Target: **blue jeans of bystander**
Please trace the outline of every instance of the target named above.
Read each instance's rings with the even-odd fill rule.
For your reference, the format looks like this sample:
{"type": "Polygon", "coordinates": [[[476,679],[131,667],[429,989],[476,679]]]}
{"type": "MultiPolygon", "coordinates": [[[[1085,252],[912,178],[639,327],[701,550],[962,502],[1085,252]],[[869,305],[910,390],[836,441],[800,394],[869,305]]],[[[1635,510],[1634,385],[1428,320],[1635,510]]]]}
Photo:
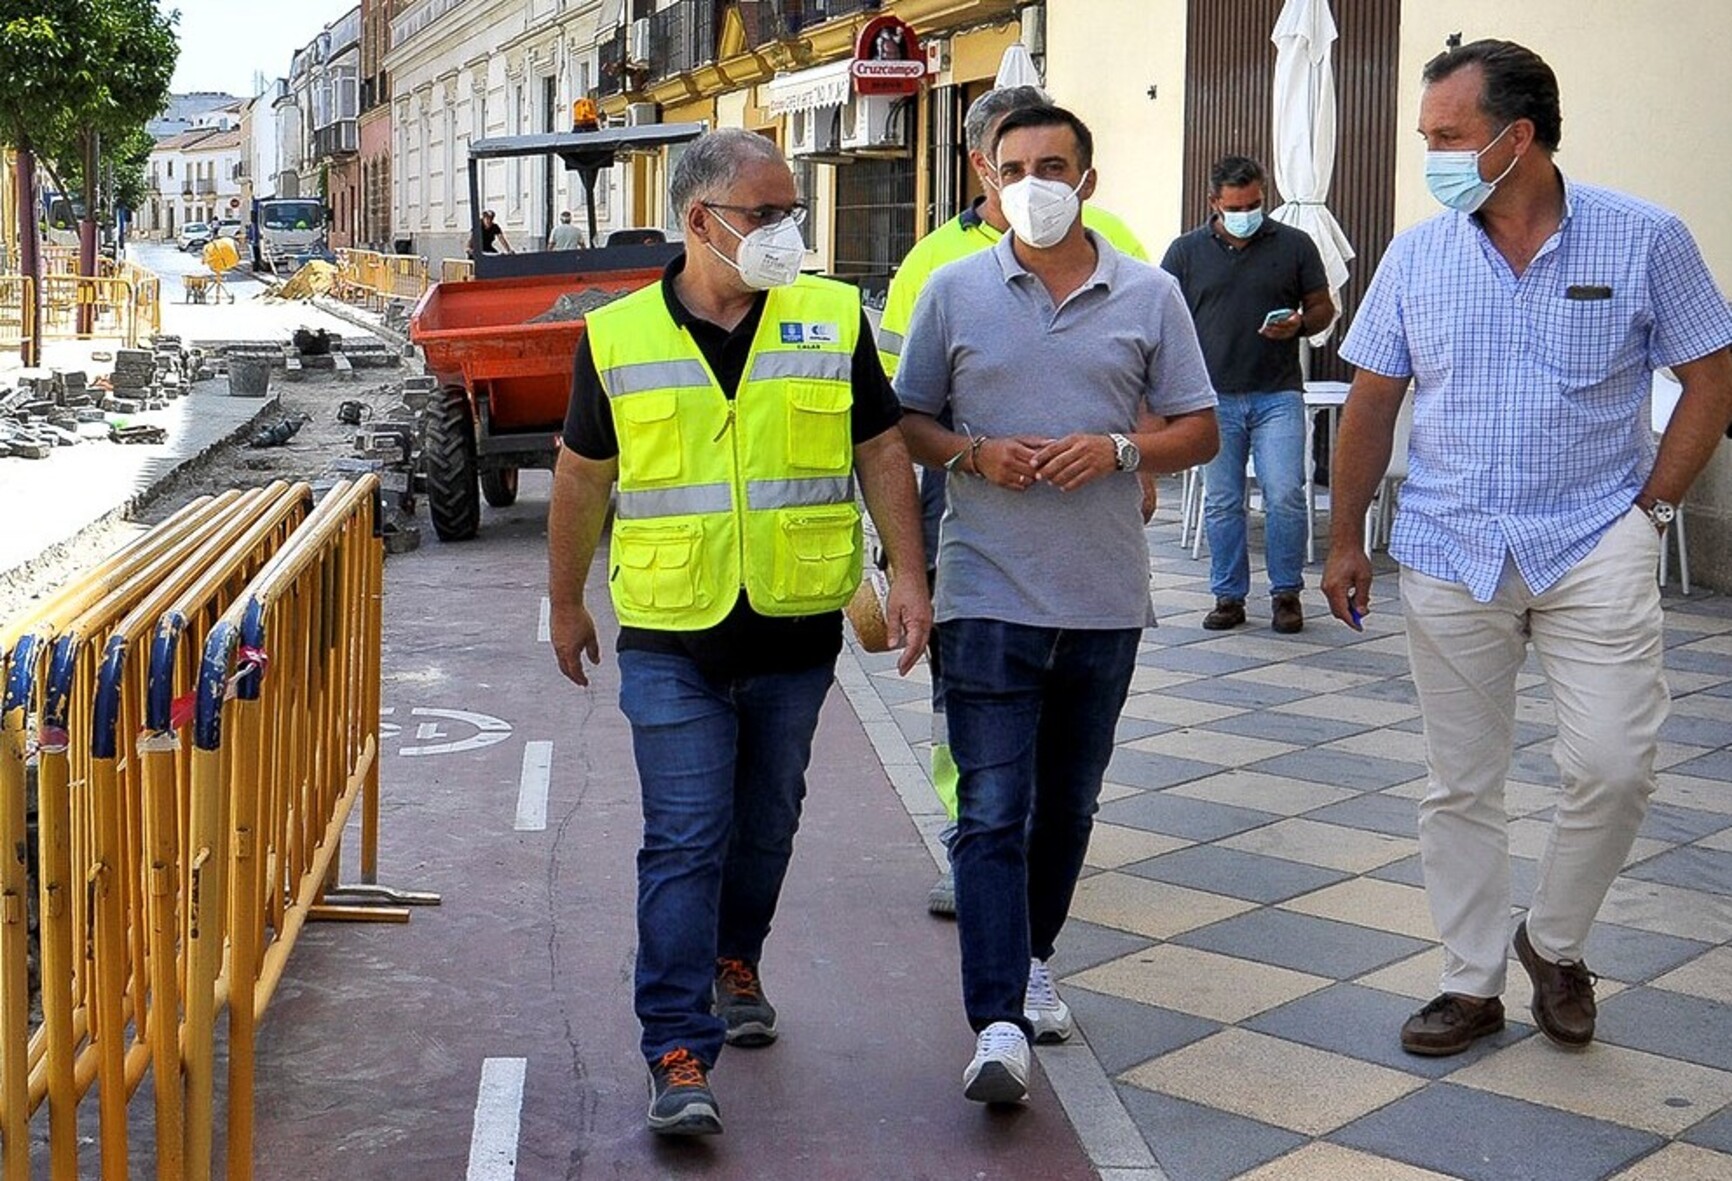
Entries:
{"type": "Polygon", "coordinates": [[[965,1010],[974,1030],[1008,1020],[1030,1031],[1022,1010],[1030,957],[1048,958],[1065,920],[1087,848],[1103,776],[1112,755],[1116,727],[1135,666],[1139,629],[1063,630],[980,619],[948,620],[939,631],[952,752],[960,771],[958,828],[952,848],[965,1010]]]}
{"type": "Polygon", "coordinates": [[[1299,391],[1265,393],[1233,393],[1221,395],[1216,410],[1220,442],[1219,451],[1205,469],[1205,527],[1210,553],[1211,591],[1218,598],[1246,599],[1250,586],[1246,483],[1247,456],[1263,493],[1266,528],[1266,562],[1271,594],[1302,590],[1307,527],[1305,484],[1309,467],[1304,451],[1304,399],[1299,391]]]}
{"type": "Polygon", "coordinates": [[[622,710],[631,724],[644,813],[643,843],[638,856],[636,1009],[642,1028],[641,1050],[649,1062],[680,1046],[713,1066],[724,1042],[724,1022],[711,1014],[711,991],[717,956],[758,961],[772,922],[798,827],[813,734],[835,670],[830,663],[805,671],[714,682],[704,677],[688,657],[630,650],[619,653],[622,710]]]}

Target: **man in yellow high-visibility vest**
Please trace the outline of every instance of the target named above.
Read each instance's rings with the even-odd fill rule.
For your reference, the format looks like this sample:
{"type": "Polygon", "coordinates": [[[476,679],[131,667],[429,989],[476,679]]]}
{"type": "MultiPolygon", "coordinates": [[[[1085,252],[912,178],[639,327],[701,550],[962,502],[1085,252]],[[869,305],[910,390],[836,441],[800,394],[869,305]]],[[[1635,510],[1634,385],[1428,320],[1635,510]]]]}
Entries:
{"type": "Polygon", "coordinates": [[[862,543],[855,479],[893,562],[886,618],[905,674],[924,650],[931,619],[911,462],[898,428],[899,408],[881,370],[855,287],[802,275],[804,214],[790,170],[771,140],[730,128],[694,140],[673,171],[669,199],[688,246],[659,282],[590,314],[579,351],[549,516],[551,626],[561,670],[581,686],[601,652],[583,594],[615,484],[618,501],[605,571],[620,631],[621,708],[631,724],[645,819],[638,869],[636,1005],[651,1082],[648,1127],[664,1136],[721,1132],[720,1112],[707,1077],[723,1045],[762,1046],[776,1039],[776,1011],[765,997],[757,966],[792,850],[815,726],[842,643],[841,610],[859,583],[862,543]]]}
{"type": "MultiPolygon", "coordinates": [[[[878,333],[879,355],[887,374],[894,379],[905,338],[919,298],[933,273],[948,264],[994,246],[1010,226],[1000,205],[998,178],[986,151],[1001,120],[1014,110],[1051,105],[1051,99],[1037,86],[1014,86],[990,90],[972,102],[964,118],[964,140],[970,161],[981,181],[983,194],[960,213],[918,241],[901,262],[890,286],[878,333]]],[[[943,835],[947,849],[957,821],[957,771],[949,749],[937,643],[928,646],[932,686],[932,734],[931,779],[949,820],[943,835]]],[[[921,476],[922,523],[927,561],[936,562],[940,521],[944,510],[946,472],[924,467],[921,476]]],[[[1150,261],[1141,243],[1121,219],[1092,204],[1083,206],[1082,221],[1126,255],[1145,262],[1150,261]]],[[[936,916],[955,916],[954,878],[947,867],[928,894],[928,911],[936,916]]],[[[1150,473],[1138,473],[1144,490],[1143,513],[1146,523],[1155,508],[1155,477],[1150,473]]]]}

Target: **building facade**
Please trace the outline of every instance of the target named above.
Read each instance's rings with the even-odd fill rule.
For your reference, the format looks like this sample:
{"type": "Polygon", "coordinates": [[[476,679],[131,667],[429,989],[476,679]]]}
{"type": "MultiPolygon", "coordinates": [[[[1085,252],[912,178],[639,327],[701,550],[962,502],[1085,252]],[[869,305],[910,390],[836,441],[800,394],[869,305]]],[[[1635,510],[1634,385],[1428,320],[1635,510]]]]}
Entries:
{"type": "Polygon", "coordinates": [[[149,156],[145,207],[135,212],[132,233],[145,237],[171,239],[185,224],[223,219],[244,219],[242,179],[244,154],[239,110],[224,113],[233,116],[234,127],[204,127],[172,136],[157,143],[149,156]]]}

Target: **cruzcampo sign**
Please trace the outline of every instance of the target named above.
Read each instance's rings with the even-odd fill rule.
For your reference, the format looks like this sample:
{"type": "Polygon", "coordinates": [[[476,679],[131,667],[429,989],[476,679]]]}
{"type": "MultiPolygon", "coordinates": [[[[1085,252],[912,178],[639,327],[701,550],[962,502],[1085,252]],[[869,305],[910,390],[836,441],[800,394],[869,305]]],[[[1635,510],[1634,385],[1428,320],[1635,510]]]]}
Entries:
{"type": "Polygon", "coordinates": [[[868,22],[862,29],[856,44],[855,56],[850,69],[856,94],[863,95],[911,95],[917,93],[927,72],[926,61],[914,29],[907,23],[891,15],[883,15],[868,22]]]}

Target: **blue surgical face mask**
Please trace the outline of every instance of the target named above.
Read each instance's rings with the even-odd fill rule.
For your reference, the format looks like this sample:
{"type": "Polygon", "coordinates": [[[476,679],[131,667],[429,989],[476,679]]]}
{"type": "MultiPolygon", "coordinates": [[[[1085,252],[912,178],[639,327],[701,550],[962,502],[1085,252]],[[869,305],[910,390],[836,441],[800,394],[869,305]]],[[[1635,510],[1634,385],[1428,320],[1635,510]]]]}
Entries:
{"type": "Polygon", "coordinates": [[[1223,229],[1235,239],[1248,239],[1254,235],[1261,226],[1264,215],[1262,209],[1258,207],[1250,210],[1242,211],[1221,211],[1220,216],[1223,229]]]}
{"type": "Polygon", "coordinates": [[[1478,160],[1507,133],[1513,122],[1499,132],[1486,147],[1477,151],[1427,151],[1425,157],[1425,173],[1427,185],[1434,198],[1446,207],[1468,214],[1476,212],[1494,192],[1497,186],[1513,169],[1520,156],[1516,157],[1498,177],[1488,182],[1481,178],[1478,160]]]}

